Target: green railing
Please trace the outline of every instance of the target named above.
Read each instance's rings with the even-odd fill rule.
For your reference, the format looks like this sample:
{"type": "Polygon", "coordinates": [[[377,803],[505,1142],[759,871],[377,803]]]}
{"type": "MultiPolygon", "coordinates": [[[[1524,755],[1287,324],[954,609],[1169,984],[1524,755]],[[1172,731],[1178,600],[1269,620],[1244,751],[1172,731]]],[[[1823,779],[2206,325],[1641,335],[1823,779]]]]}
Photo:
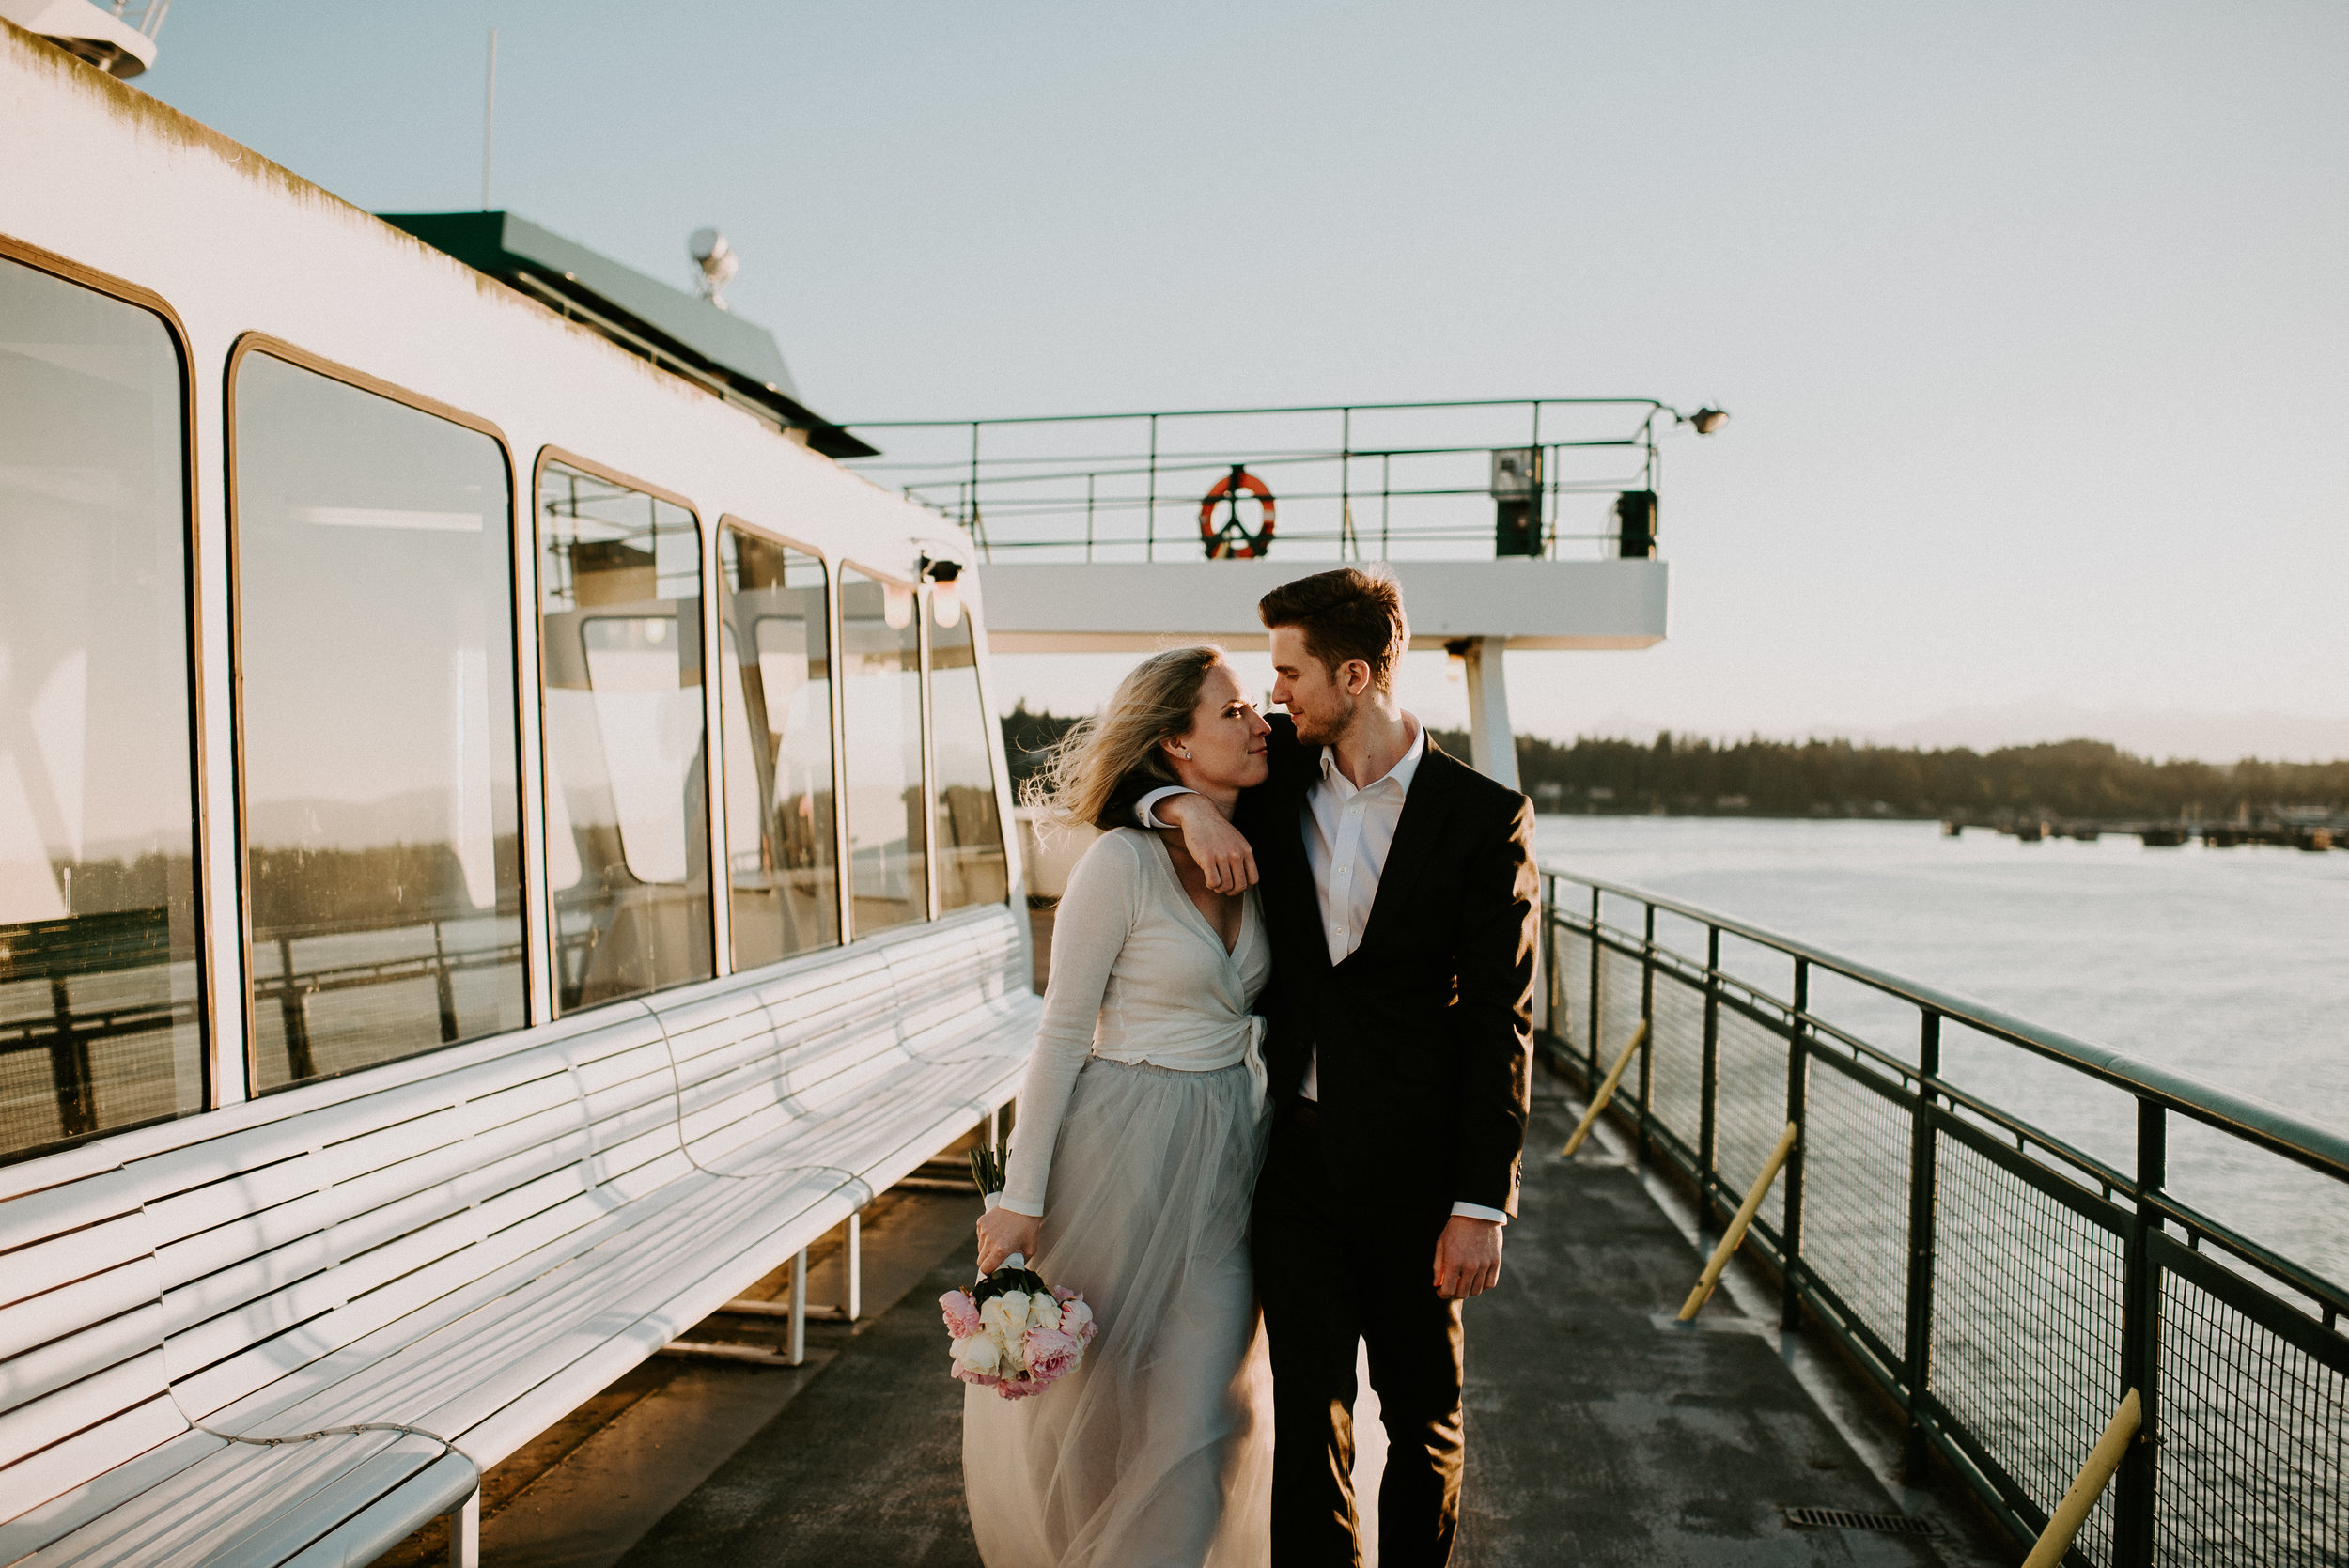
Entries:
{"type": "Polygon", "coordinates": [[[2296,1193],[2291,1217],[2264,1199],[2258,1219],[2349,1245],[2349,1137],[2299,1123],[2266,1105],[1726,917],[1640,890],[1544,871],[1545,1055],[1588,1089],[1645,1023],[1650,1026],[1611,1109],[1643,1152],[1689,1184],[1711,1225],[1732,1213],[1790,1120],[1801,1136],[1745,1248],[1781,1281],[1786,1326],[1811,1320],[1827,1330],[1906,1416],[1911,1467],[1937,1454],[2023,1542],[2035,1538],[2126,1391],[2139,1391],[2145,1423],[2068,1560],[2123,1568],[2160,1563],[2343,1564],[2349,1558],[2349,1297],[2314,1265],[2245,1234],[2240,1189],[2254,1166],[2276,1167],[2255,1189],[2296,1193]],[[2013,1082],[2038,1074],[2038,1099],[2115,1102],[2097,1137],[2059,1138],[1991,1101],[1978,1085],[2013,1082]],[[2192,1158],[2172,1164],[2172,1131],[2192,1138],[2192,1158]]]}

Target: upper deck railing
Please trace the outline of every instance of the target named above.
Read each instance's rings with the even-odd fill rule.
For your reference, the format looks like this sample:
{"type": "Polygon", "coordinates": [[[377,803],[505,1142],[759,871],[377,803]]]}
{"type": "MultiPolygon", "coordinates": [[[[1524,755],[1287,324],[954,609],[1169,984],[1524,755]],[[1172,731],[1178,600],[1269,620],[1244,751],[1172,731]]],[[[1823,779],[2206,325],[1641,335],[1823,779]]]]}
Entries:
{"type": "Polygon", "coordinates": [[[1683,427],[1707,433],[1726,417],[1710,408],[1689,414],[1652,398],[1564,397],[1220,409],[986,420],[861,422],[843,427],[888,443],[887,455],[850,465],[967,527],[989,560],[1196,560],[1224,549],[1307,560],[1491,558],[1495,553],[1567,559],[1653,553],[1662,438],[1683,427]]]}
{"type": "Polygon", "coordinates": [[[2076,1563],[2228,1562],[2310,1564],[2349,1560],[2349,1138],[2175,1072],[1738,921],[1640,890],[1545,870],[1546,1052],[1570,1073],[1595,1084],[1645,1021],[1649,1028],[1615,1104],[1642,1148],[1690,1182],[1716,1220],[1735,1208],[1789,1121],[1800,1136],[1748,1244],[1780,1275],[1789,1327],[1808,1309],[1906,1413],[1912,1461],[1937,1452],[2024,1541],[2036,1537],[2125,1392],[2139,1391],[2145,1424],[2071,1556],[2076,1563]],[[2036,1125],[2008,1109],[2019,1091],[2047,1108],[2036,1125]]]}

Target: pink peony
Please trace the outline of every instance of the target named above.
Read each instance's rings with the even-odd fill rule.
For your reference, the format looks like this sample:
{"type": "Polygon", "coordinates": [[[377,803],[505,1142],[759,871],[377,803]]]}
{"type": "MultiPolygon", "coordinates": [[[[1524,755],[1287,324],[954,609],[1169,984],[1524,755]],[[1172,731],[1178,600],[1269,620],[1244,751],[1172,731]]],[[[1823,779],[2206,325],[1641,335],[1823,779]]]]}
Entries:
{"type": "Polygon", "coordinates": [[[953,1338],[958,1340],[967,1339],[978,1333],[981,1326],[979,1312],[971,1295],[961,1289],[944,1293],[940,1299],[945,1325],[953,1338]]]}
{"type": "Polygon", "coordinates": [[[1080,1337],[1058,1328],[1038,1327],[1028,1329],[1022,1340],[1023,1356],[1033,1379],[1047,1383],[1056,1379],[1074,1368],[1082,1356],[1083,1342],[1080,1337]]]}

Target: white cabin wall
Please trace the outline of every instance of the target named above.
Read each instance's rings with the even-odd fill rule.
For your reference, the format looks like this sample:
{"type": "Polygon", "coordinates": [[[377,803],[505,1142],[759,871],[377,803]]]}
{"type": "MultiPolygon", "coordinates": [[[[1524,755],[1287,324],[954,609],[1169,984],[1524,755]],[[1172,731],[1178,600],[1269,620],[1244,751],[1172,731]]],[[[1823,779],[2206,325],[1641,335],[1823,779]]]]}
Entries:
{"type": "MultiPolygon", "coordinates": [[[[838,649],[837,569],[845,555],[911,581],[926,540],[975,562],[972,541],[948,520],[910,503],[201,125],[13,28],[0,31],[0,233],[160,295],[184,324],[190,359],[194,492],[192,500],[201,739],[198,842],[204,858],[212,1106],[247,1097],[244,939],[238,846],[225,418],[226,369],[239,338],[260,333],[490,423],[502,433],[512,464],[523,895],[532,945],[528,996],[535,1022],[552,1017],[553,942],[543,840],[533,477],[540,449],[555,445],[685,497],[700,519],[716,973],[731,972],[716,613],[718,520],[726,513],[819,551],[832,574],[833,648],[838,649]]],[[[1016,895],[1020,855],[999,744],[996,781],[1016,895]]],[[[834,697],[834,769],[843,768],[841,703],[834,697]]],[[[969,602],[985,614],[977,571],[961,579],[969,602]]],[[[978,643],[983,693],[988,690],[983,619],[978,643]]],[[[844,903],[851,872],[843,846],[839,862],[844,903]]]]}

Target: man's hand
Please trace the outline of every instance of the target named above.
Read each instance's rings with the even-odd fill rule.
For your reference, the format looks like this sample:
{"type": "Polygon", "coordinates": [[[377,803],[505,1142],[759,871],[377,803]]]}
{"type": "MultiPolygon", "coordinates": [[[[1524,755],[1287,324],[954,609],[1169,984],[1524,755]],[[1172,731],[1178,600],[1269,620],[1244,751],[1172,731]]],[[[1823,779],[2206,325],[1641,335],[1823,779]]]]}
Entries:
{"type": "Polygon", "coordinates": [[[977,1222],[978,1253],[977,1262],[981,1273],[991,1273],[1010,1256],[1017,1253],[1033,1262],[1040,1247],[1040,1219],[999,1206],[983,1214],[977,1222]]]}
{"type": "Polygon", "coordinates": [[[1187,793],[1160,801],[1152,812],[1158,820],[1174,825],[1182,831],[1185,847],[1205,876],[1208,889],[1219,893],[1238,894],[1258,881],[1258,874],[1250,841],[1204,795],[1187,793]]]}
{"type": "Polygon", "coordinates": [[[1502,1227],[1499,1222],[1457,1215],[1451,1217],[1439,1240],[1434,1260],[1434,1283],[1439,1296],[1447,1299],[1463,1299],[1495,1287],[1499,1279],[1502,1250],[1502,1227]]]}

